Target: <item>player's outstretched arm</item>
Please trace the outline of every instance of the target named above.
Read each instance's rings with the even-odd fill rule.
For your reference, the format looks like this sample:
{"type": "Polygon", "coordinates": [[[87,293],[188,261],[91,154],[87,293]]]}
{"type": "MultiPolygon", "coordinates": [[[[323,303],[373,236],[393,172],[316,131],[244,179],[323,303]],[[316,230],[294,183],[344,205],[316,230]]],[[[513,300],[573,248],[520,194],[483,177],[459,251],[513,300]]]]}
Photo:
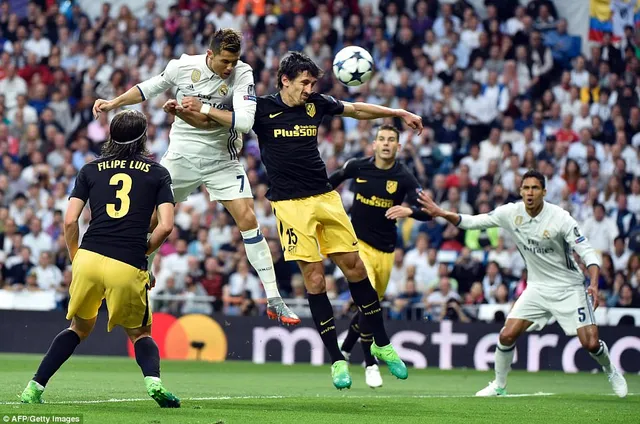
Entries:
{"type": "Polygon", "coordinates": [[[93,107],[93,115],[96,120],[102,112],[107,112],[125,106],[141,103],[144,99],[141,92],[137,86],[135,86],[116,98],[111,100],[99,99],[96,100],[93,107]]]}
{"type": "Polygon", "coordinates": [[[418,131],[419,135],[423,129],[422,118],[419,116],[407,111],[400,109],[394,109],[372,104],[360,102],[351,103],[347,102],[342,102],[344,106],[343,116],[354,118],[360,120],[369,120],[381,118],[394,117],[400,118],[411,128],[418,131]]]}
{"type": "Polygon", "coordinates": [[[79,248],[79,226],[78,221],[83,209],[85,205],[85,201],[76,197],[70,197],[64,220],[64,235],[69,254],[70,259],[72,262],[79,248]]]}
{"type": "Polygon", "coordinates": [[[503,226],[509,211],[510,205],[503,205],[497,208],[493,211],[487,214],[470,215],[464,214],[459,214],[444,210],[437,205],[423,190],[418,196],[418,201],[422,206],[422,211],[434,217],[441,217],[452,224],[464,229],[484,229],[503,226]]]}
{"type": "Polygon", "coordinates": [[[125,106],[137,104],[154,97],[164,92],[175,85],[175,81],[178,71],[178,61],[174,59],[170,61],[165,69],[162,73],[132,87],[128,91],[112,100],[99,99],[94,103],[93,110],[93,114],[96,119],[101,112],[107,112],[125,106]]]}

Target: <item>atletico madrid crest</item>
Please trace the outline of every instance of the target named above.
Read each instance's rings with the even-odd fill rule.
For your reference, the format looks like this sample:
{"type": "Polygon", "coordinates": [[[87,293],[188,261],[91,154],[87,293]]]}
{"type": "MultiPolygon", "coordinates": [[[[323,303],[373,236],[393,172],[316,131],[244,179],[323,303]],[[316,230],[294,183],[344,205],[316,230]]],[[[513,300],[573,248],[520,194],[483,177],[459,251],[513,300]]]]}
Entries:
{"type": "Polygon", "coordinates": [[[315,104],[311,103],[306,103],[305,106],[307,114],[311,117],[314,117],[316,113],[316,111],[315,104]]]}

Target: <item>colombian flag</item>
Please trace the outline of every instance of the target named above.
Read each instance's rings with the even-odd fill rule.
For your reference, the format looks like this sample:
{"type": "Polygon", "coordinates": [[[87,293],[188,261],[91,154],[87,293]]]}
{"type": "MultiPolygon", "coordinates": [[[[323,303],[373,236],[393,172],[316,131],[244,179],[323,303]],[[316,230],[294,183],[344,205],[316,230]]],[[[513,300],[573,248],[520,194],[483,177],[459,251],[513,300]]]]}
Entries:
{"type": "MultiPolygon", "coordinates": [[[[611,0],[590,0],[590,18],[589,39],[590,41],[601,42],[605,32],[609,32],[613,33],[612,14],[611,0]]],[[[634,25],[636,29],[640,29],[640,10],[636,4],[634,19],[634,25]]],[[[619,41],[619,36],[613,34],[613,42],[619,41]]],[[[625,0],[628,2],[636,2],[639,0],[625,0]]]]}

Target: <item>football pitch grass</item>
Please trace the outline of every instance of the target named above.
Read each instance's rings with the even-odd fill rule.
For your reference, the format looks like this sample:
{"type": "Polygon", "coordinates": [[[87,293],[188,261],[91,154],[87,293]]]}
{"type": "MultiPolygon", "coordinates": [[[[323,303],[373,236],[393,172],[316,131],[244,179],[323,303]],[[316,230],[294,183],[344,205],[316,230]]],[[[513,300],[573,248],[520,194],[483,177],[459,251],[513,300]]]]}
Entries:
{"type": "Polygon", "coordinates": [[[125,358],[79,356],[71,358],[50,382],[43,396],[46,403],[41,405],[22,405],[17,398],[37,368],[41,355],[1,354],[0,359],[0,421],[8,414],[37,415],[43,414],[82,415],[83,423],[118,424],[143,424],[320,423],[394,423],[563,423],[640,423],[640,376],[627,374],[630,395],[624,399],[615,398],[604,374],[547,372],[531,373],[516,371],[511,374],[508,389],[511,396],[504,398],[474,398],[473,394],[492,379],[494,373],[465,370],[440,371],[436,369],[410,370],[409,380],[399,381],[389,375],[386,367],[381,367],[385,386],[374,390],[365,385],[363,367],[351,364],[353,385],[351,390],[338,391],[332,386],[329,366],[265,364],[259,365],[239,361],[219,363],[162,361],[162,380],[167,388],[183,400],[181,409],[161,409],[147,396],[140,370],[133,359],[125,358]]]}

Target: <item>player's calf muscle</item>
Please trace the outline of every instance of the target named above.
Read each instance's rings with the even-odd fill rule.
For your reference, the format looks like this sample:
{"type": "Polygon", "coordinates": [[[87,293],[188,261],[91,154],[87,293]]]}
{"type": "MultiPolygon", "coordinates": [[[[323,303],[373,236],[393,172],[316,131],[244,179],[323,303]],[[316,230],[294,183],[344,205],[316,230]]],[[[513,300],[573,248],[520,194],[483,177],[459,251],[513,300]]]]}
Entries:
{"type": "Polygon", "coordinates": [[[589,325],[578,329],[577,333],[582,346],[587,350],[591,352],[597,352],[600,348],[598,329],[595,325],[589,325]]]}

